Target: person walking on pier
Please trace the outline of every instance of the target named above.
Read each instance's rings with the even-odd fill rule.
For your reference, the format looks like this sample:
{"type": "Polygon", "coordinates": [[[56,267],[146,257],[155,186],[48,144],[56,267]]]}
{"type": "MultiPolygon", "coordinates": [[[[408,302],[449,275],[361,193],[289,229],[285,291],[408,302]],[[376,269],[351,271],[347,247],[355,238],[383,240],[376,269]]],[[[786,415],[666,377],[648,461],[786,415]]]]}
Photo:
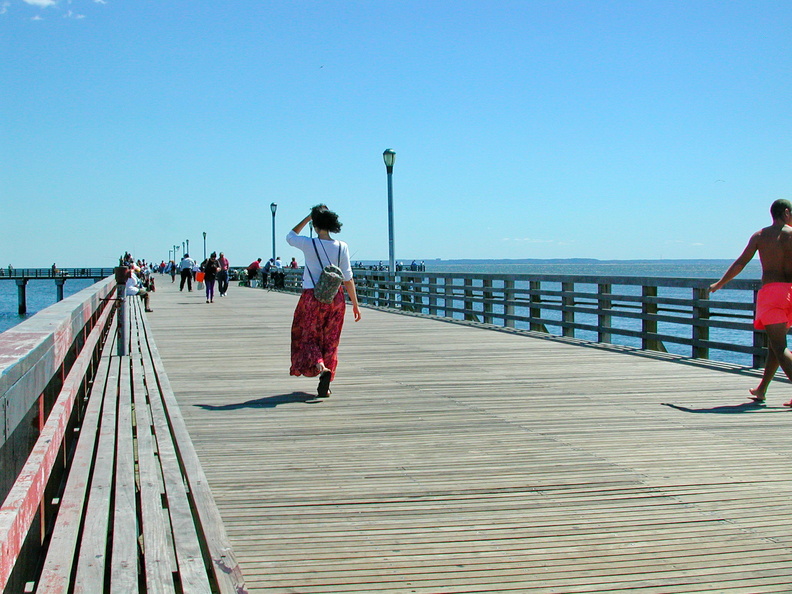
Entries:
{"type": "Polygon", "coordinates": [[[221,297],[226,296],[229,284],[229,260],[225,257],[223,252],[220,252],[218,260],[219,266],[219,271],[217,275],[218,285],[218,290],[221,297]]]}
{"type": "MultiPolygon", "coordinates": [[[[754,233],[742,253],[727,270],[721,279],[710,286],[709,291],[714,293],[739,274],[758,251],[762,267],[762,286],[757,296],[754,326],[758,330],[765,329],[769,345],[767,361],[761,382],[756,388],[750,390],[750,399],[759,404],[765,403],[767,389],[780,366],[792,382],[792,354],[787,347],[787,333],[792,324],[792,225],[792,203],[780,198],[771,205],[772,224],[754,233]]],[[[783,406],[792,407],[792,399],[783,406]]]]}
{"type": "Polygon", "coordinates": [[[180,291],[183,291],[185,283],[187,284],[189,293],[192,291],[192,270],[196,263],[188,256],[190,255],[185,253],[179,265],[179,269],[181,278],[180,287],[180,291]]]}
{"type": "Polygon", "coordinates": [[[319,377],[318,396],[323,398],[330,394],[329,384],[334,378],[337,365],[337,352],[346,310],[344,291],[340,288],[330,304],[321,302],[314,296],[314,289],[325,266],[332,263],[337,264],[341,271],[344,286],[352,304],[355,322],[360,321],[361,317],[351,266],[348,245],[344,242],[332,239],[329,233],[339,233],[342,225],[337,214],[327,209],[326,205],[317,205],[312,208],[311,212],[288,233],[286,242],[304,252],[305,268],[303,276],[303,291],[295,309],[291,333],[291,363],[290,374],[296,376],[319,377]],[[317,239],[298,235],[310,221],[317,234],[317,239]]]}
{"type": "Polygon", "coordinates": [[[204,274],[204,281],[206,289],[206,295],[207,303],[213,303],[215,282],[220,266],[215,252],[212,252],[209,257],[202,266],[204,274]]]}

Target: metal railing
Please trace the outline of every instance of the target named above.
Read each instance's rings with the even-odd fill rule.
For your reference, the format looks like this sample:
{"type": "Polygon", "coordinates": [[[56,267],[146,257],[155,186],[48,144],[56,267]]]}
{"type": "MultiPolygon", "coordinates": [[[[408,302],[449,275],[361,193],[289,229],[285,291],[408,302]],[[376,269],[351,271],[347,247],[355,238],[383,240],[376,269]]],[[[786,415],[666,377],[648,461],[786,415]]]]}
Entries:
{"type": "Polygon", "coordinates": [[[0,279],[47,279],[70,278],[82,278],[101,279],[113,274],[113,268],[59,268],[54,270],[51,268],[20,268],[6,267],[0,269],[0,279]]]}
{"type": "MultiPolygon", "coordinates": [[[[694,358],[723,360],[757,368],[763,366],[766,354],[765,334],[755,330],[752,325],[755,298],[761,284],[758,280],[734,280],[724,289],[710,297],[707,289],[715,279],[613,276],[583,276],[567,275],[403,272],[393,276],[381,271],[355,270],[357,290],[361,304],[502,327],[527,330],[597,342],[625,345],[647,350],[673,353],[694,358]]],[[[302,270],[287,270],[285,291],[299,291],[302,270]]]]}

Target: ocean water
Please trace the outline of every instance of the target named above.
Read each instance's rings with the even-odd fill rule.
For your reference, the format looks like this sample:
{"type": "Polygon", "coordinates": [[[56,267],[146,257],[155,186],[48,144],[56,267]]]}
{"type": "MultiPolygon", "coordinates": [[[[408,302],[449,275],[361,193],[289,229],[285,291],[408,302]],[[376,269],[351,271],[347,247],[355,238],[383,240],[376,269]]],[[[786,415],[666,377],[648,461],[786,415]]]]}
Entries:
{"type": "MultiPolygon", "coordinates": [[[[569,260],[433,260],[424,262],[427,272],[462,272],[505,274],[516,274],[520,273],[582,275],[697,278],[706,278],[719,279],[731,264],[733,260],[617,260],[609,261],[582,259],[569,260]]],[[[761,277],[761,266],[757,259],[748,264],[738,277],[745,279],[757,279],[761,277]]]]}
{"type": "MultiPolygon", "coordinates": [[[[0,332],[4,332],[56,302],[57,298],[56,286],[53,279],[32,280],[27,283],[26,290],[27,311],[25,315],[18,315],[18,291],[16,283],[12,280],[5,279],[0,281],[0,332]]],[[[64,284],[64,298],[74,294],[93,284],[91,279],[68,279],[64,284]]]]}

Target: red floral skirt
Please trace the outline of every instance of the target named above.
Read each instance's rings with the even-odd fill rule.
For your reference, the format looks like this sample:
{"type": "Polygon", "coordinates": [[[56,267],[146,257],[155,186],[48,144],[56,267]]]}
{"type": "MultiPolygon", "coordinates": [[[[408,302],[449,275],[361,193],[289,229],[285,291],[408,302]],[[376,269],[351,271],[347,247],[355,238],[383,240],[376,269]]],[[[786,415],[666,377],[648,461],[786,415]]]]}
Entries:
{"type": "Polygon", "coordinates": [[[291,363],[290,374],[296,376],[316,377],[319,373],[317,366],[320,362],[332,371],[334,377],[338,361],[337,356],[338,347],[346,310],[344,292],[340,290],[331,304],[320,303],[314,296],[312,289],[306,289],[302,293],[294,313],[291,335],[291,363]]]}

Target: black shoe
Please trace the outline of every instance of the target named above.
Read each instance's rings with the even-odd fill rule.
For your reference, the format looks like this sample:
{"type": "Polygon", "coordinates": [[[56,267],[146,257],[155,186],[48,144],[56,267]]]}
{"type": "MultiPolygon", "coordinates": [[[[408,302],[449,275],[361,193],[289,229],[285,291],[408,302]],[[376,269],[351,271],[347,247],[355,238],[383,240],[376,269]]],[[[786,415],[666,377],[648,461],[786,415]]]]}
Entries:
{"type": "Polygon", "coordinates": [[[330,392],[329,387],[332,375],[332,372],[329,370],[324,370],[320,375],[318,390],[318,398],[324,398],[328,397],[330,392]]]}

